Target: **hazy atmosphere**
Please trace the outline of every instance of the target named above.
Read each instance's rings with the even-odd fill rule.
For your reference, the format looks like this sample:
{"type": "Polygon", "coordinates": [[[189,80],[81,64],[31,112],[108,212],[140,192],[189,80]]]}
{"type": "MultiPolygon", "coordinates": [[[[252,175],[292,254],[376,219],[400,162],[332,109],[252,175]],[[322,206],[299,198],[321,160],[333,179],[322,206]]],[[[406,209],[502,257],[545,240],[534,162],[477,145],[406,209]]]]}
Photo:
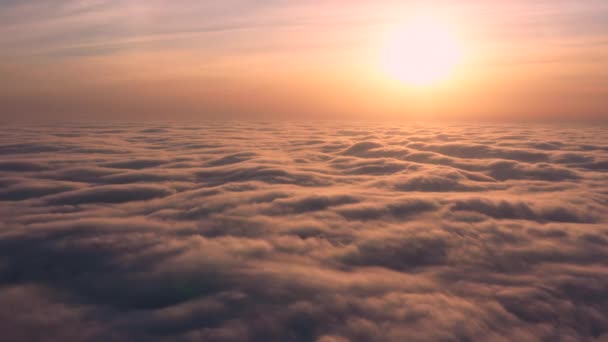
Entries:
{"type": "Polygon", "coordinates": [[[608,1],[568,1],[434,1],[141,0],[0,1],[0,342],[40,341],[376,342],[427,341],[608,342],[608,1]]]}
{"type": "MultiPolygon", "coordinates": [[[[31,1],[3,0],[0,4],[0,103],[3,121],[94,120],[236,118],[352,118],[415,119],[472,117],[481,119],[500,118],[605,118],[605,99],[608,94],[608,2],[601,0],[479,1],[475,0],[431,1],[324,1],[248,0],[192,1],[81,0],[31,1]],[[404,65],[419,65],[407,59],[419,52],[419,44],[400,44],[394,33],[419,17],[430,19],[419,38],[432,42],[437,33],[457,42],[461,55],[448,80],[420,89],[399,81],[399,69],[404,65]],[[399,51],[392,56],[402,64],[387,63],[384,54],[396,46],[399,51]]],[[[452,51],[441,51],[441,43],[430,48],[449,57],[452,51]]]]}

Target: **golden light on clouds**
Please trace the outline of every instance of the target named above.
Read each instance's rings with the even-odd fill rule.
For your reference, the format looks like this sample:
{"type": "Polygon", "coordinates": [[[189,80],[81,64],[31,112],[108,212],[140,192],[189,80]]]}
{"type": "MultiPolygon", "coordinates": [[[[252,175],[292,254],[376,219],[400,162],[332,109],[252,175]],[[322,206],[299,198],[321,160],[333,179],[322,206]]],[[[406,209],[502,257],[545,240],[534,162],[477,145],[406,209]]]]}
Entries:
{"type": "Polygon", "coordinates": [[[51,0],[0,0],[0,329],[3,341],[253,341],[382,342],[421,341],[608,341],[608,0],[51,0]]]}

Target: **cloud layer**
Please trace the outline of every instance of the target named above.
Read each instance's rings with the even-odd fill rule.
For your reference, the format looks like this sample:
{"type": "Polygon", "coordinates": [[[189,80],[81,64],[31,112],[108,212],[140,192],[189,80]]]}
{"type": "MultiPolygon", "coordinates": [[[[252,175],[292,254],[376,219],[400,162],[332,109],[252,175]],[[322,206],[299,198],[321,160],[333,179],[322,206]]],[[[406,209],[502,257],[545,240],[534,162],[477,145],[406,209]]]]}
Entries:
{"type": "Polygon", "coordinates": [[[334,341],[552,341],[608,341],[608,135],[605,128],[575,128],[474,125],[396,125],[233,123],[207,124],[35,126],[2,128],[0,139],[0,327],[7,340],[74,341],[334,341]]]}

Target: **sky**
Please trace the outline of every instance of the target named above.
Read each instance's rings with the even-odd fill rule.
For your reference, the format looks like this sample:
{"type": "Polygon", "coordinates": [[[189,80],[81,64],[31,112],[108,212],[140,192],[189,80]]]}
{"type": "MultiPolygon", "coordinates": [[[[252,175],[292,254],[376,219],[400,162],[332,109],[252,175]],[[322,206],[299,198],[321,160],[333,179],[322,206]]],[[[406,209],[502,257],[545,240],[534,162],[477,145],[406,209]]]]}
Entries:
{"type": "Polygon", "coordinates": [[[565,1],[377,1],[365,0],[343,1],[230,0],[220,1],[183,1],[89,0],[24,1],[2,0],[0,9],[0,121],[123,120],[141,120],[241,118],[264,119],[268,118],[445,119],[468,117],[481,118],[573,119],[586,118],[606,119],[605,100],[608,92],[608,2],[601,0],[565,1]],[[431,87],[416,87],[396,80],[382,68],[381,57],[393,29],[421,10],[449,25],[452,34],[460,39],[466,57],[454,74],[431,87]]]}

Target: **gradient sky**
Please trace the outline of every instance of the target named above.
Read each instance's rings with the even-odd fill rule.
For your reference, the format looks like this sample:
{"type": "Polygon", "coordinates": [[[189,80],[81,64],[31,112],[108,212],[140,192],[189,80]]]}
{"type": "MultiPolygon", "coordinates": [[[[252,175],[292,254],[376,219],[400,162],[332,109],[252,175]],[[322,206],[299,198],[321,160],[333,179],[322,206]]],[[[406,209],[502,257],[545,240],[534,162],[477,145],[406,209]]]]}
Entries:
{"type": "Polygon", "coordinates": [[[182,119],[227,118],[410,118],[445,117],[606,118],[606,99],[608,95],[608,1],[602,0],[476,1],[472,0],[430,1],[315,0],[299,1],[275,0],[170,1],[150,0],[66,0],[44,1],[2,0],[0,6],[0,121],[182,119]],[[440,86],[423,91],[389,80],[381,70],[378,59],[388,32],[422,5],[452,22],[466,43],[468,60],[456,76],[440,86]]]}

